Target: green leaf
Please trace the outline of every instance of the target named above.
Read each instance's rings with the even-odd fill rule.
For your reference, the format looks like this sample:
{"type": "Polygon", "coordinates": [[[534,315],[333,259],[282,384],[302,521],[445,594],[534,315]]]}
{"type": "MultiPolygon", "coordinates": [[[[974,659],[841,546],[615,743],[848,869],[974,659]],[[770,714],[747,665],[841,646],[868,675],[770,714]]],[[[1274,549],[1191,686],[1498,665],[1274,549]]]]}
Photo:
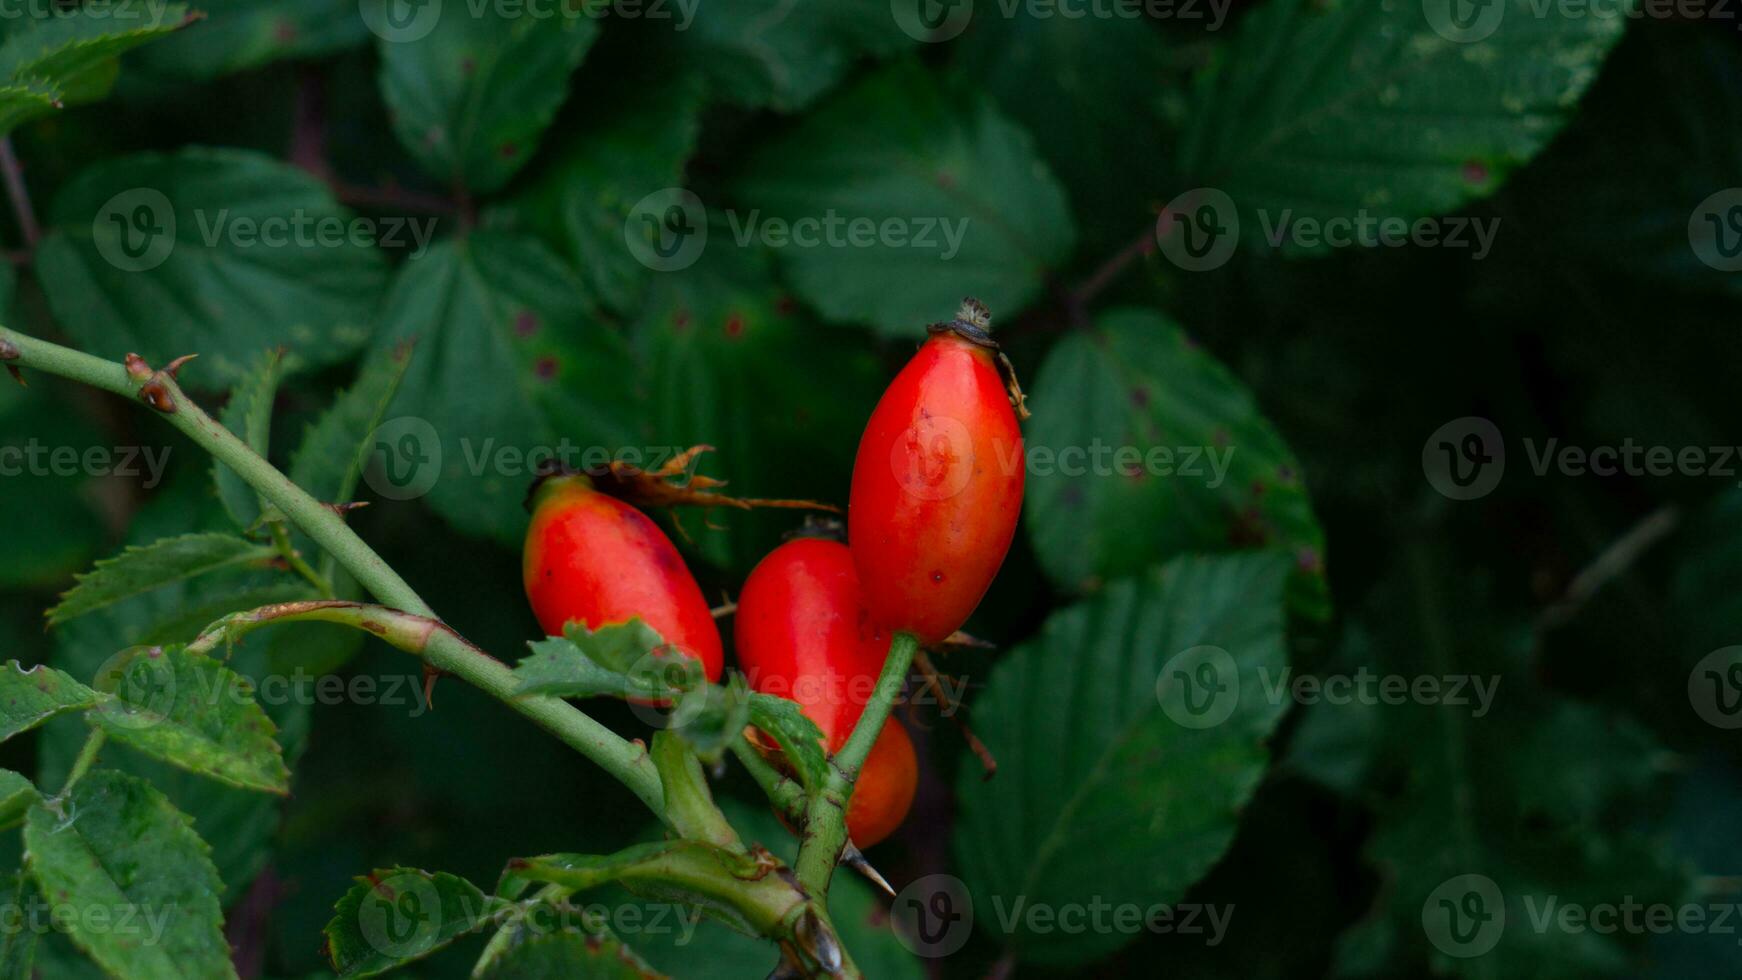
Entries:
{"type": "Polygon", "coordinates": [[[527,519],[522,503],[541,457],[577,463],[590,451],[637,442],[631,434],[637,406],[628,347],[613,332],[600,326],[584,299],[585,287],[536,239],[498,232],[480,232],[460,240],[444,242],[403,266],[385,303],[377,349],[389,349],[414,338],[419,342],[394,408],[401,414],[378,429],[364,477],[376,494],[396,500],[429,495],[429,503],[459,529],[518,547],[527,519]]]}
{"type": "MultiPolygon", "coordinates": [[[[21,873],[13,876],[10,884],[11,904],[21,918],[9,920],[13,925],[4,931],[4,937],[0,939],[0,980],[32,980],[38,933],[26,915],[27,904],[33,896],[29,878],[21,873]]],[[[21,816],[21,811],[7,815],[8,820],[21,816]]]]}
{"type": "Polygon", "coordinates": [[[180,646],[135,648],[109,661],[95,683],[99,689],[116,695],[100,704],[89,720],[112,739],[173,765],[241,788],[288,794],[289,777],[271,720],[254,700],[252,682],[209,657],[192,654],[180,646]]]}
{"type": "Polygon", "coordinates": [[[749,700],[750,723],[774,739],[807,792],[816,793],[828,776],[828,758],[823,746],[821,731],[796,702],[764,693],[753,693],[749,700]]]}
{"type": "Polygon", "coordinates": [[[62,94],[57,88],[45,82],[32,79],[0,86],[0,133],[7,133],[33,118],[47,114],[63,107],[62,94]]]}
{"type": "Polygon", "coordinates": [[[481,977],[497,980],[659,980],[664,976],[654,972],[624,944],[609,935],[595,935],[566,929],[552,933],[535,934],[517,943],[481,977]]]}
{"type": "Polygon", "coordinates": [[[0,741],[36,727],[48,719],[64,712],[89,709],[102,701],[102,696],[65,673],[43,664],[24,669],[16,660],[0,665],[0,741]]]}
{"type": "Polygon", "coordinates": [[[732,236],[777,244],[785,239],[770,236],[770,220],[838,223],[816,228],[817,247],[802,247],[799,237],[775,249],[798,293],[830,319],[870,323],[889,336],[918,338],[922,326],[957,308],[964,294],[981,298],[996,315],[1011,316],[1033,298],[1070,253],[1075,233],[1062,190],[1037,156],[1029,136],[1002,116],[984,94],[954,79],[940,81],[913,61],[906,61],[868,77],[827,101],[798,125],[754,154],[733,187],[732,236]],[[890,221],[900,236],[882,231],[890,221]]]}
{"type": "Polygon", "coordinates": [[[489,924],[502,904],[462,878],[443,872],[434,873],[403,867],[376,870],[362,878],[335,903],[334,916],[325,928],[325,953],[340,977],[365,977],[380,974],[424,957],[489,924]]]}
{"type": "MultiPolygon", "coordinates": [[[[308,584],[284,570],[228,572],[181,582],[114,605],[55,630],[54,665],[77,676],[97,676],[118,650],[138,645],[161,645],[189,641],[207,624],[229,613],[272,603],[315,598],[308,584]]],[[[122,744],[115,744],[103,754],[103,765],[145,779],[167,795],[176,807],[193,818],[197,832],[211,845],[213,862],[234,895],[255,879],[271,854],[283,816],[284,801],[276,795],[235,787],[166,763],[122,744]]],[[[326,624],[289,624],[263,628],[231,651],[226,666],[256,683],[257,689],[271,677],[294,678],[299,666],[311,679],[319,662],[332,660],[327,647],[347,640],[356,631],[344,631],[335,642],[326,624]]],[[[47,786],[64,779],[89,732],[83,719],[60,718],[45,726],[38,740],[38,777],[47,786]]],[[[278,729],[287,765],[293,765],[306,742],[313,697],[279,695],[263,705],[278,729]]],[[[216,507],[202,479],[181,485],[216,507]]]]}
{"type": "Polygon", "coordinates": [[[135,350],[156,366],[189,352],[202,355],[185,376],[207,385],[238,381],[261,350],[286,345],[305,365],[322,366],[346,359],[362,345],[386,274],[382,252],[352,235],[353,215],[338,205],[317,177],[255,152],[189,148],[174,155],[140,154],[103,161],[82,172],[56,196],[36,265],[55,316],[82,347],[112,356],[135,350]]]}
{"type": "MultiPolygon", "coordinates": [[[[554,17],[504,16],[495,5],[443,17],[433,8],[434,24],[425,34],[417,16],[403,33],[390,28],[381,41],[381,90],[399,140],[433,177],[483,193],[498,189],[529,160],[568,91],[568,79],[599,32],[595,19],[570,9],[554,17]]],[[[392,0],[363,0],[366,21],[392,0]]]]}
{"type": "Polygon", "coordinates": [[[913,45],[891,20],[889,5],[878,0],[841,0],[829,3],[790,3],[783,0],[720,0],[692,5],[693,23],[676,22],[669,38],[681,63],[700,66],[717,97],[747,107],[769,107],[789,113],[803,108],[842,78],[862,55],[889,55],[913,45]]]}
{"type": "Polygon", "coordinates": [[[231,534],[201,533],[166,539],[144,546],[127,547],[119,556],[97,562],[93,570],[77,577],[77,583],[61,597],[61,602],[47,612],[49,625],[57,625],[131,597],[177,582],[223,570],[232,570],[269,560],[275,553],[272,549],[231,534]]]}
{"type": "Polygon", "coordinates": [[[385,418],[414,353],[408,345],[383,351],[365,360],[355,380],[305,432],[292,458],[288,474],[294,483],[323,502],[340,504],[352,501],[361,475],[368,438],[385,418]]]}
{"type": "Polygon", "coordinates": [[[31,808],[25,826],[26,865],[43,894],[87,912],[64,923],[73,941],[111,974],[138,980],[176,980],[235,977],[217,896],[221,888],[206,845],[192,829],[189,818],[174,808],[162,794],[140,779],[100,769],[86,775],[55,811],[46,804],[31,808]]]}
{"type": "Polygon", "coordinates": [[[361,45],[370,35],[352,0],[200,0],[198,8],[204,16],[184,30],[144,49],[135,62],[154,75],[204,81],[289,58],[310,58],[334,53],[361,45]]]}
{"type": "MultiPolygon", "coordinates": [[[[233,389],[219,417],[220,422],[262,458],[268,458],[272,413],[280,381],[285,368],[283,350],[275,349],[263,352],[241,381],[233,389]]],[[[253,528],[270,506],[228,465],[214,458],[212,469],[218,497],[234,522],[244,531],[253,528]]]]}
{"type": "MultiPolygon", "coordinates": [[[[732,493],[745,497],[802,498],[844,504],[856,443],[841,434],[861,431],[887,379],[869,338],[838,331],[824,343],[816,343],[817,322],[800,311],[775,281],[769,255],[760,249],[739,249],[717,237],[692,267],[657,276],[631,333],[647,364],[650,457],[637,465],[655,466],[687,446],[706,443],[719,451],[700,458],[709,475],[726,480],[732,493]]],[[[708,515],[706,531],[689,535],[696,550],[721,567],[747,572],[799,522],[790,510],[721,510],[708,515]]]]}
{"type": "Polygon", "coordinates": [[[488,213],[492,224],[534,232],[573,265],[589,291],[605,307],[620,312],[633,311],[650,271],[625,244],[625,230],[645,198],[661,190],[682,185],[685,162],[695,148],[703,97],[695,78],[673,72],[645,77],[644,71],[627,81],[617,78],[609,94],[598,93],[578,127],[563,126],[513,199],[488,213]]]}
{"type": "Polygon", "coordinates": [[[1297,558],[1290,604],[1317,619],[1329,614],[1329,599],[1324,573],[1324,536],[1312,511],[1298,462],[1257,407],[1245,386],[1174,324],[1147,310],[1110,311],[1091,329],[1067,334],[1049,353],[1031,384],[1034,414],[1025,432],[1030,476],[1026,498],[1027,528],[1042,567],[1057,584],[1082,591],[1185,552],[1251,547],[1286,548],[1297,558]]]}
{"type": "MultiPolygon", "coordinates": [[[[1163,169],[1171,143],[1161,101],[1176,94],[1164,81],[1180,72],[1170,67],[1170,42],[1154,22],[1105,16],[1065,17],[975,17],[955,47],[954,68],[992,93],[1002,111],[1031,134],[1042,157],[1065,186],[1082,236],[1082,250],[1096,255],[1112,252],[1154,223],[1154,201],[1167,185],[1163,169]]],[[[1218,4],[1175,7],[1180,22],[1201,16],[1204,30],[1219,29],[1218,4]]]]}
{"type": "MultiPolygon", "coordinates": [[[[10,770],[0,769],[0,826],[9,826],[21,818],[29,807],[40,800],[40,795],[33,783],[26,777],[10,770]]],[[[4,969],[0,967],[0,978],[7,975],[4,969]]]]}
{"type": "Polygon", "coordinates": [[[567,697],[612,696],[664,700],[680,697],[705,685],[699,661],[668,648],[662,636],[637,616],[624,623],[609,624],[594,631],[581,623],[568,623],[563,637],[530,642],[533,653],[515,668],[518,695],[540,694],[567,697]]]}
{"type": "Polygon", "coordinates": [[[23,26],[8,35],[0,47],[0,78],[18,84],[40,87],[55,94],[55,106],[98,100],[107,94],[117,74],[119,54],[183,27],[191,19],[186,4],[139,4],[108,9],[80,8],[57,10],[48,16],[27,16],[23,26]]]}
{"type": "MultiPolygon", "coordinates": [[[[977,927],[990,924],[996,931],[1017,905],[1057,908],[1094,902],[1150,906],[1176,901],[1219,860],[1233,838],[1238,814],[1263,777],[1267,756],[1264,743],[1283,714],[1283,704],[1265,697],[1262,681],[1284,668],[1283,589],[1289,563],[1283,555],[1182,558],[1139,577],[1115,582],[1094,598],[1051,615],[1037,637],[1000,658],[974,708],[974,728],[1011,777],[985,781],[972,761],[961,766],[956,783],[961,815],[954,844],[973,897],[977,927]]],[[[1055,964],[1082,962],[1106,955],[1133,936],[1114,929],[1040,935],[1026,931],[1020,910],[998,941],[1024,960],[1055,964]]]]}
{"type": "Polygon", "coordinates": [[[1470,35],[1455,28],[1447,2],[1393,3],[1388,0],[1286,0],[1261,5],[1242,18],[1232,43],[1219,52],[1197,88],[1179,158],[1192,183],[1217,188],[1234,199],[1243,238],[1256,245],[1266,242],[1266,229],[1302,219],[1398,217],[1407,221],[1445,212],[1493,192],[1516,169],[1540,152],[1561,128],[1626,25],[1626,17],[1535,16],[1530,0],[1502,0],[1483,9],[1470,35]]]}

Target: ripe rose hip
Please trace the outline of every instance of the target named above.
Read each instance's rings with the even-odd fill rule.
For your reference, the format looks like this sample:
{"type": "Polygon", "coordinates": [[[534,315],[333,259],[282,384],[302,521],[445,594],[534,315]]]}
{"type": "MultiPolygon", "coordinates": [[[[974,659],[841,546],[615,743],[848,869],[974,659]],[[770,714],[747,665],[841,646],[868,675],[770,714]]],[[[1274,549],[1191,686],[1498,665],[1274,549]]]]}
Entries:
{"type": "Polygon", "coordinates": [[[532,520],[525,540],[522,570],[525,588],[536,618],[548,635],[560,636],[566,622],[578,622],[595,629],[639,617],[676,649],[702,663],[707,680],[718,681],[723,669],[722,643],[710,607],[674,545],[650,518],[629,504],[595,490],[589,477],[579,474],[550,477],[535,491],[532,520]]]}
{"type": "MultiPolygon", "coordinates": [[[[765,557],[748,577],[740,596],[734,622],[736,655],[754,689],[796,700],[824,735],[825,749],[832,754],[846,742],[863,711],[889,649],[890,632],[880,627],[860,604],[857,578],[849,548],[835,541],[805,537],[784,544],[765,557]]],[[[910,738],[893,717],[886,723],[859,772],[848,808],[848,836],[861,848],[883,840],[899,826],[911,806],[917,786],[917,759],[910,738]]]]}
{"type": "Polygon", "coordinates": [[[857,450],[849,506],[849,539],[866,607],[890,628],[914,632],[925,642],[939,642],[961,627],[982,599],[1009,549],[1020,513],[1025,473],[1022,438],[1002,355],[984,331],[989,319],[984,307],[969,299],[954,322],[930,326],[931,336],[889,386],[873,413],[857,450]]]}

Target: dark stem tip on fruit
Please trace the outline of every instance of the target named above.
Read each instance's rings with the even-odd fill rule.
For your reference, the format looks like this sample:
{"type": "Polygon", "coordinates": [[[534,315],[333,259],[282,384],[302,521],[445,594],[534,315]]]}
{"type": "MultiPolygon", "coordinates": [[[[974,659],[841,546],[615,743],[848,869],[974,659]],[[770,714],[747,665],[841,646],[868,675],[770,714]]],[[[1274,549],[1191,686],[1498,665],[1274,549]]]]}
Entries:
{"type": "Polygon", "coordinates": [[[973,297],[965,297],[953,320],[930,324],[927,329],[931,334],[952,333],[976,345],[996,351],[1000,347],[989,335],[991,313],[985,305],[973,297]]]}

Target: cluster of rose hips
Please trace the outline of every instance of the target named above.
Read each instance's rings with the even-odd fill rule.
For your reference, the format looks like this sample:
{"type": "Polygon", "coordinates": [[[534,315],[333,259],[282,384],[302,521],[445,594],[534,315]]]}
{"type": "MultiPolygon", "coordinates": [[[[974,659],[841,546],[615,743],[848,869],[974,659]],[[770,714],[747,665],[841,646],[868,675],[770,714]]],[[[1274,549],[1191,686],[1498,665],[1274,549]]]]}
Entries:
{"type": "MultiPolygon", "coordinates": [[[[848,740],[898,630],[929,644],[941,643],[964,624],[994,579],[1012,541],[1023,497],[1021,394],[987,329],[985,307],[969,299],[954,321],[930,326],[930,337],[882,395],[858,444],[849,499],[847,544],[821,537],[796,537],[764,556],[743,585],[735,613],[735,655],[753,687],[797,700],[833,753],[848,740]]],[[[708,681],[720,679],[724,660],[721,637],[708,603],[670,539],[639,509],[604,492],[584,473],[548,479],[537,491],[523,557],[527,595],[542,628],[556,636],[570,622],[596,629],[639,616],[673,648],[701,662],[708,681]]],[[[850,839],[861,848],[875,844],[897,829],[911,805],[917,784],[916,752],[904,728],[894,719],[884,727],[858,775],[847,815],[850,839]]]]}

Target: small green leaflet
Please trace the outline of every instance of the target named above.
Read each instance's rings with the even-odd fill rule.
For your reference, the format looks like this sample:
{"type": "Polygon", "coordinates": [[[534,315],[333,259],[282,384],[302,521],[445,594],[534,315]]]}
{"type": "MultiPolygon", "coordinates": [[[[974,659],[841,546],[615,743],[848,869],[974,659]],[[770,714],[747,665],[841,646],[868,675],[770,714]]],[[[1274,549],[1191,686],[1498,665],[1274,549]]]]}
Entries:
{"type": "Polygon", "coordinates": [[[732,188],[741,208],[730,212],[733,236],[768,243],[786,227],[797,244],[803,223],[837,218],[836,241],[869,243],[869,247],[783,247],[775,249],[795,290],[830,320],[867,323],[888,337],[919,338],[923,327],[970,295],[982,299],[998,318],[1012,316],[1040,292],[1047,279],[1071,254],[1075,233],[1064,193],[1036,152],[1028,135],[1002,115],[984,93],[933,74],[911,59],[876,72],[842,91],[750,157],[732,188]]]}
{"type": "MultiPolygon", "coordinates": [[[[268,458],[272,412],[279,384],[286,367],[283,351],[275,349],[263,352],[245,376],[233,389],[219,417],[220,422],[262,458],[268,458]]],[[[240,530],[247,531],[253,528],[270,506],[238,475],[226,463],[213,459],[212,472],[219,499],[240,530]]]]}
{"type": "Polygon", "coordinates": [[[1060,586],[1083,592],[1183,553],[1252,548],[1287,548],[1297,559],[1289,597],[1296,610],[1317,620],[1329,615],[1323,532],[1314,515],[1298,462],[1242,382],[1168,318],[1143,309],[1116,309],[1101,315],[1093,327],[1068,334],[1050,350],[1030,385],[1036,401],[1051,408],[1036,412],[1024,433],[1031,475],[1025,502],[1026,527],[1043,570],[1060,586]]]}
{"type": "Polygon", "coordinates": [[[189,653],[181,646],[131,648],[106,663],[96,679],[97,689],[114,693],[90,717],[91,723],[112,739],[176,766],[242,788],[285,794],[289,791],[289,774],[276,738],[276,727],[254,699],[252,682],[211,658],[189,653]]]}
{"type": "Polygon", "coordinates": [[[160,540],[149,545],[130,547],[114,558],[98,561],[92,570],[77,577],[76,585],[61,597],[61,602],[47,612],[48,623],[53,626],[168,584],[224,569],[230,569],[271,559],[277,553],[269,546],[259,545],[233,534],[201,533],[160,540]]]}
{"type": "Polygon", "coordinates": [[[669,699],[697,689],[703,682],[700,662],[668,649],[663,638],[637,616],[624,623],[607,625],[595,631],[580,623],[568,623],[564,637],[531,642],[532,656],[522,660],[515,672],[521,683],[516,693],[582,697],[602,695],[659,699],[669,699]]]}
{"type": "Polygon", "coordinates": [[[18,821],[29,807],[40,799],[40,795],[33,783],[21,774],[0,768],[0,826],[9,826],[18,821]]]}
{"type": "Polygon", "coordinates": [[[70,104],[94,101],[108,94],[118,71],[118,56],[131,48],[181,28],[192,19],[185,4],[117,5],[106,12],[88,8],[57,9],[51,17],[27,17],[27,24],[11,32],[0,46],[0,78],[10,83],[0,90],[0,135],[29,119],[70,104]]]}
{"type": "Polygon", "coordinates": [[[363,877],[335,903],[334,916],[325,927],[325,952],[335,971],[344,978],[375,976],[414,961],[450,945],[456,938],[483,928],[505,904],[463,879],[444,872],[435,873],[409,868],[378,869],[363,877]]]}
{"type": "Polygon", "coordinates": [[[823,747],[821,731],[796,702],[784,698],[762,693],[753,693],[749,700],[750,722],[775,741],[807,792],[816,792],[828,776],[828,760],[823,747]]]}
{"type": "MultiPolygon", "coordinates": [[[[1538,16],[1531,0],[1502,0],[1480,7],[1473,27],[1460,26],[1454,0],[1282,0],[1257,6],[1239,23],[1232,42],[1218,51],[1196,88],[1179,162],[1192,183],[1221,191],[1237,208],[1240,236],[1250,244],[1314,251],[1326,246],[1286,237],[1293,221],[1360,217],[1415,219],[1442,213],[1492,193],[1516,169],[1539,153],[1563,126],[1627,24],[1627,17],[1538,16]]],[[[1217,213],[1218,227],[1229,227],[1233,216],[1217,213]]]]}
{"type": "Polygon", "coordinates": [[[63,712],[87,709],[96,705],[103,699],[101,695],[65,673],[42,664],[25,670],[17,661],[8,661],[0,670],[0,741],[35,727],[50,718],[63,712]]]}
{"type": "Polygon", "coordinates": [[[75,915],[65,922],[70,939],[113,976],[137,980],[224,980],[235,977],[217,895],[222,889],[207,846],[184,815],[148,782],[101,768],[88,773],[53,810],[45,803],[29,810],[24,829],[25,863],[43,894],[82,910],[104,910],[108,916],[75,915]]]}
{"type": "MultiPolygon", "coordinates": [[[[1255,792],[1267,766],[1266,741],[1285,711],[1282,703],[1265,697],[1262,684],[1286,666],[1283,590],[1290,562],[1280,553],[1248,553],[1221,557],[1187,557],[1106,587],[1095,597],[1052,614],[1038,635],[998,658],[986,687],[974,704],[975,729],[1013,778],[982,779],[977,764],[965,759],[955,780],[961,815],[953,840],[976,909],[1010,908],[1014,902],[1055,907],[1099,901],[1147,906],[1176,901],[1214,865],[1233,840],[1240,810],[1255,792]]],[[[989,917],[982,922],[996,941],[1025,962],[1069,965],[1103,957],[1134,937],[1108,929],[1065,934],[989,917]]]]}

